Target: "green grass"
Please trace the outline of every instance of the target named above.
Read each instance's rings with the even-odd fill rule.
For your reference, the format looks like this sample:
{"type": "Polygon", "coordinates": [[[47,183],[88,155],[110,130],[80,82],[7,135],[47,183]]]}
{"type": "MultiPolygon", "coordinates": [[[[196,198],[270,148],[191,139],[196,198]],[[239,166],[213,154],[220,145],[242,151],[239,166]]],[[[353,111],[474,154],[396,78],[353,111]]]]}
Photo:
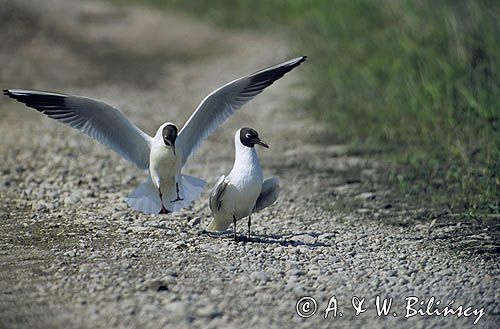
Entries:
{"type": "Polygon", "coordinates": [[[305,0],[288,1],[220,0],[206,2],[191,0],[137,0],[141,2],[189,12],[215,24],[233,28],[286,28],[297,42],[297,52],[308,55],[315,92],[308,105],[319,119],[328,120],[333,142],[350,144],[352,152],[378,157],[386,161],[390,169],[384,183],[392,186],[400,197],[419,206],[449,209],[453,212],[477,216],[500,213],[500,1],[469,1],[377,1],[355,0],[351,1],[305,0]]]}

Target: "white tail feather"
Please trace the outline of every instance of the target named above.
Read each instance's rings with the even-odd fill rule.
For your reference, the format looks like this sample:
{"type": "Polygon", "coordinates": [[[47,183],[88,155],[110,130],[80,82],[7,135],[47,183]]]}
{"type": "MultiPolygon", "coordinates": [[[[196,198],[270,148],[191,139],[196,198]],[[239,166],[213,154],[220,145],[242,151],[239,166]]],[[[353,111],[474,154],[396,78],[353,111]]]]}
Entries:
{"type": "Polygon", "coordinates": [[[137,187],[125,200],[128,205],[134,209],[138,211],[150,214],[157,214],[160,212],[161,206],[160,200],[158,196],[158,191],[154,186],[152,182],[150,177],[148,176],[147,180],[137,187]]]}
{"type": "MultiPolygon", "coordinates": [[[[200,194],[203,190],[206,183],[204,180],[192,176],[186,175],[182,175],[179,184],[179,196],[183,199],[173,203],[169,201],[164,202],[166,208],[174,212],[180,211],[181,209],[189,206],[192,202],[198,198],[200,194]],[[168,205],[165,203],[170,203],[168,205]]],[[[176,196],[175,190],[173,195],[176,196]]]]}
{"type": "MultiPolygon", "coordinates": [[[[193,201],[197,199],[199,195],[203,190],[206,182],[198,178],[182,174],[179,183],[179,193],[182,200],[175,202],[169,202],[176,198],[176,192],[174,188],[168,193],[163,192],[164,205],[167,209],[173,212],[176,212],[190,205],[193,201]]],[[[161,207],[161,203],[158,195],[158,191],[153,184],[150,177],[133,191],[125,200],[129,206],[138,211],[150,214],[159,214],[161,207]]]]}

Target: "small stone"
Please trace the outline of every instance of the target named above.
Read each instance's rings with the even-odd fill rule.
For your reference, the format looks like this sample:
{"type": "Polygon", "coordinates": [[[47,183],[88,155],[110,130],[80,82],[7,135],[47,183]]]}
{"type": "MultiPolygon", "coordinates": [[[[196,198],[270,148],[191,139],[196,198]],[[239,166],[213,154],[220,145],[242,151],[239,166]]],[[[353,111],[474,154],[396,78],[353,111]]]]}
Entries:
{"type": "Polygon", "coordinates": [[[300,277],[298,276],[302,276],[306,274],[303,270],[297,269],[293,269],[291,270],[290,271],[290,275],[300,277]]]}
{"type": "Polygon", "coordinates": [[[201,222],[201,218],[197,217],[193,219],[189,222],[190,227],[191,226],[192,227],[199,226],[201,222]]]}
{"type": "Polygon", "coordinates": [[[175,283],[177,279],[176,280],[176,275],[169,274],[169,275],[164,276],[161,281],[165,283],[166,284],[171,284],[175,283]]]}
{"type": "Polygon", "coordinates": [[[76,252],[75,250],[72,250],[65,252],[64,255],[70,257],[75,257],[77,253],[76,252]]]}
{"type": "Polygon", "coordinates": [[[301,242],[309,244],[315,243],[316,242],[316,238],[314,236],[307,234],[302,234],[294,236],[289,240],[297,242],[301,242]]]}
{"type": "Polygon", "coordinates": [[[151,230],[151,227],[137,226],[133,226],[129,228],[130,231],[134,233],[143,233],[151,230]]]}
{"type": "Polygon", "coordinates": [[[162,280],[156,280],[149,282],[147,285],[148,289],[159,292],[164,291],[168,291],[168,285],[162,280]]]}
{"type": "Polygon", "coordinates": [[[40,212],[44,211],[48,209],[48,207],[46,203],[39,201],[41,202],[34,203],[32,207],[32,208],[34,211],[38,211],[40,212]]]}
{"type": "Polygon", "coordinates": [[[132,264],[129,262],[125,262],[121,264],[121,266],[123,270],[127,270],[132,268],[132,264]]]}
{"type": "Polygon", "coordinates": [[[363,169],[361,172],[361,176],[364,177],[374,177],[376,173],[377,172],[373,169],[363,169]]]}
{"type": "Polygon", "coordinates": [[[313,267],[308,270],[308,276],[310,276],[319,277],[321,273],[321,269],[318,267],[313,267]]]}
{"type": "Polygon", "coordinates": [[[10,186],[11,184],[11,182],[10,181],[6,179],[2,179],[1,181],[0,179],[0,187],[2,188],[6,188],[10,186]]]}
{"type": "Polygon", "coordinates": [[[117,220],[123,217],[127,213],[125,212],[116,212],[112,214],[111,217],[112,220],[117,220]]]}
{"type": "Polygon", "coordinates": [[[85,196],[83,197],[91,198],[89,197],[94,197],[96,196],[94,192],[95,191],[90,190],[86,190],[81,193],[85,196]]]}
{"type": "Polygon", "coordinates": [[[199,316],[208,318],[213,319],[217,317],[221,316],[224,314],[222,312],[218,310],[216,306],[212,304],[204,304],[206,305],[202,307],[198,309],[197,308],[197,313],[199,316]]]}
{"type": "Polygon", "coordinates": [[[214,287],[210,290],[209,294],[212,296],[220,296],[223,292],[221,288],[217,287],[214,287]]]}
{"type": "Polygon", "coordinates": [[[291,291],[296,293],[300,293],[304,290],[302,285],[294,280],[289,280],[284,287],[285,291],[291,291]]]}
{"type": "Polygon", "coordinates": [[[365,192],[361,193],[356,196],[355,195],[355,199],[366,200],[374,200],[376,198],[376,194],[371,192],[365,192]]]}
{"type": "Polygon", "coordinates": [[[139,249],[137,248],[126,248],[122,251],[121,256],[123,257],[127,257],[129,258],[134,257],[138,257],[138,253],[137,255],[139,249]]]}
{"type": "Polygon", "coordinates": [[[253,281],[257,281],[266,282],[269,280],[269,276],[264,272],[260,271],[255,271],[250,274],[250,279],[253,281]]]}
{"type": "Polygon", "coordinates": [[[324,233],[318,236],[319,241],[320,240],[329,240],[335,238],[335,233],[324,233]]]}
{"type": "Polygon", "coordinates": [[[67,196],[69,197],[64,198],[64,206],[69,206],[75,204],[80,201],[80,198],[78,196],[74,195],[67,196]]]}
{"type": "Polygon", "coordinates": [[[187,312],[187,306],[184,302],[178,301],[174,301],[174,302],[167,304],[165,308],[166,308],[166,312],[168,312],[170,316],[173,316],[174,318],[183,317],[187,312]]]}

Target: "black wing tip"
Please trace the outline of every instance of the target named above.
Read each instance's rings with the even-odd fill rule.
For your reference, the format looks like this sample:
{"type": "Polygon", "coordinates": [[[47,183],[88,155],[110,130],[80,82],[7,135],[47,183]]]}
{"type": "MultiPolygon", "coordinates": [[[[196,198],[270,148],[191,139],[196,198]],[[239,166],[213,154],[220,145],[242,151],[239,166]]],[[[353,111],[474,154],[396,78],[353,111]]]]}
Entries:
{"type": "Polygon", "coordinates": [[[294,67],[297,66],[306,61],[307,57],[307,55],[302,55],[304,56],[296,57],[299,59],[292,64],[294,67]]]}
{"type": "Polygon", "coordinates": [[[48,98],[65,98],[69,96],[67,95],[53,92],[37,90],[12,89],[4,89],[3,91],[4,95],[6,95],[12,97],[27,97],[48,98]]]}
{"type": "Polygon", "coordinates": [[[65,103],[66,95],[52,93],[33,90],[11,89],[4,89],[3,94],[19,102],[24,104],[29,107],[36,109],[38,111],[42,112],[49,107],[57,106],[61,106],[65,103]]]}
{"type": "Polygon", "coordinates": [[[302,56],[290,60],[286,62],[277,65],[257,72],[251,75],[250,78],[251,84],[246,87],[246,91],[251,92],[255,92],[259,93],[266,88],[281,78],[286,74],[291,71],[302,63],[306,60],[307,56],[302,56]]]}
{"type": "Polygon", "coordinates": [[[19,100],[21,97],[21,95],[16,94],[16,93],[12,91],[16,89],[4,89],[3,92],[4,95],[9,97],[15,100],[19,100]]]}
{"type": "Polygon", "coordinates": [[[306,61],[307,57],[308,56],[304,55],[290,60],[285,64],[280,67],[283,68],[287,68],[287,72],[284,73],[286,73],[298,66],[302,63],[306,61]]]}
{"type": "Polygon", "coordinates": [[[307,57],[308,56],[305,55],[301,56],[299,60],[293,64],[293,67],[299,66],[302,63],[306,61],[307,57]]]}
{"type": "Polygon", "coordinates": [[[43,97],[68,97],[68,95],[54,92],[38,90],[18,89],[4,89],[3,91],[4,95],[13,96],[24,96],[43,97]]]}

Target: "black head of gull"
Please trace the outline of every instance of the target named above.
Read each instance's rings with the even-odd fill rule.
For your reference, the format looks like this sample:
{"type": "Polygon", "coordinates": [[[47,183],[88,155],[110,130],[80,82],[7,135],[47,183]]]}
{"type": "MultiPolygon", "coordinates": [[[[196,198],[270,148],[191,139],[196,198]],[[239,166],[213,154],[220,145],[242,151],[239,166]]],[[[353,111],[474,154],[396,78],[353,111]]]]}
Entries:
{"type": "Polygon", "coordinates": [[[167,124],[163,129],[162,134],[165,145],[169,146],[172,148],[174,155],[175,153],[175,142],[177,138],[178,131],[177,127],[173,124],[167,124]]]}
{"type": "Polygon", "coordinates": [[[253,148],[256,144],[260,145],[266,148],[270,147],[260,139],[258,135],[258,132],[251,128],[245,127],[240,130],[240,140],[243,145],[249,147],[253,148]]]}

